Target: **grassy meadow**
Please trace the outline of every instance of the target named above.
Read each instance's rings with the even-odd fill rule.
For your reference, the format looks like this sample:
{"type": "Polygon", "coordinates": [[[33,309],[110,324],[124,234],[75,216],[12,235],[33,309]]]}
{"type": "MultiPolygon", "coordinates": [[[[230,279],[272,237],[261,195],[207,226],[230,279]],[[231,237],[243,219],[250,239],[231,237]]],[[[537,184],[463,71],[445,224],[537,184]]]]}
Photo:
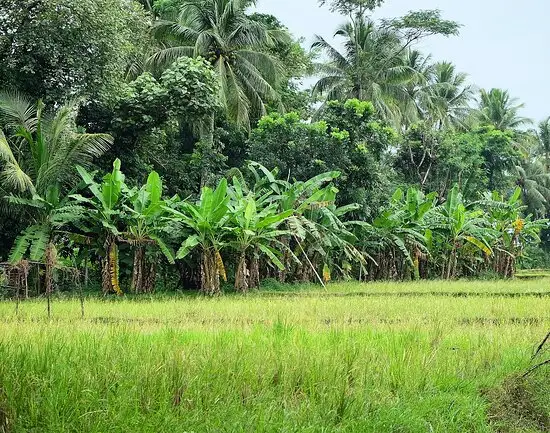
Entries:
{"type": "Polygon", "coordinates": [[[14,302],[0,302],[0,432],[95,432],[505,432],[550,432],[550,370],[542,368],[525,380],[518,377],[532,365],[531,354],[550,328],[550,279],[517,281],[479,281],[353,284],[331,284],[326,291],[316,286],[272,287],[262,292],[213,298],[189,296],[170,297],[86,299],[83,320],[78,299],[53,300],[52,318],[48,321],[44,299],[22,302],[16,315],[14,302]]]}

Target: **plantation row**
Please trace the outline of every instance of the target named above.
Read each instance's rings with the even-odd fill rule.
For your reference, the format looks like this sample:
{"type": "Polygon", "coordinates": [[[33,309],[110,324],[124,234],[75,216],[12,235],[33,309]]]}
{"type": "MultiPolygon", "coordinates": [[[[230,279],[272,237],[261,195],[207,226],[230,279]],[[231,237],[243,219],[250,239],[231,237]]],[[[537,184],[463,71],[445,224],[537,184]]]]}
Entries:
{"type": "Polygon", "coordinates": [[[58,190],[49,190],[45,199],[35,194],[31,200],[13,196],[8,199],[12,205],[30,208],[40,216],[40,223],[28,227],[18,238],[11,252],[10,263],[23,264],[25,256],[38,262],[45,258],[45,292],[50,293],[54,289],[56,269],[85,266],[100,270],[103,292],[122,294],[125,290],[121,281],[121,266],[128,268],[129,291],[139,293],[154,292],[157,271],[168,265],[183,264],[203,293],[213,295],[221,292],[220,280],[227,281],[229,273],[233,276],[235,290],[243,292],[258,287],[263,278],[275,278],[282,282],[327,282],[333,278],[352,279],[387,279],[454,278],[458,276],[475,276],[488,271],[506,277],[512,276],[524,244],[538,240],[538,233],[547,221],[523,218],[519,187],[509,199],[494,193],[475,203],[465,203],[457,186],[453,188],[441,205],[435,193],[425,195],[417,189],[397,190],[386,207],[371,224],[350,218],[358,206],[354,205],[339,207],[335,205],[338,190],[333,183],[339,176],[339,172],[327,172],[303,182],[282,180],[277,177],[277,170],[270,171],[258,163],[250,162],[246,173],[234,170],[230,181],[223,177],[215,189],[204,187],[199,200],[162,197],[163,185],[157,172],[152,171],[141,188],[127,186],[120,161],[116,159],[112,172],[100,177],[80,166],[76,167],[81,180],[77,191],[61,197],[58,190]]]}

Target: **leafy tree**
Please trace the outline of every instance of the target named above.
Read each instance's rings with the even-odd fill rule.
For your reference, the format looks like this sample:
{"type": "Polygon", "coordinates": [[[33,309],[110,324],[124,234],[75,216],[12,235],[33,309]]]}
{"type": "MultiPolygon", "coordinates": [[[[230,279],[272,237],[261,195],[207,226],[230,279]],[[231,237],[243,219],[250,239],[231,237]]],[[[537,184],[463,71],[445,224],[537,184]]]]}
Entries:
{"type": "Polygon", "coordinates": [[[364,16],[368,11],[372,11],[376,8],[380,6],[385,0],[318,0],[321,6],[329,4],[332,12],[336,12],[346,16],[364,16]]]}
{"type": "Polygon", "coordinates": [[[47,104],[54,103],[58,104],[70,99],[113,92],[124,77],[127,65],[142,52],[148,41],[147,31],[148,19],[141,6],[134,1],[118,0],[55,0],[47,1],[25,0],[4,0],[0,6],[0,81],[5,88],[15,88],[34,99],[43,98],[47,104]]]}
{"type": "Polygon", "coordinates": [[[467,199],[477,200],[485,190],[498,190],[503,192],[512,187],[514,179],[511,175],[521,158],[521,154],[516,145],[513,133],[500,131],[492,127],[479,128],[469,132],[443,131],[434,130],[423,122],[411,126],[405,135],[394,163],[397,170],[404,176],[406,183],[419,185],[425,191],[438,191],[441,197],[445,196],[455,183],[459,185],[463,194],[467,199]]]}
{"type": "Polygon", "coordinates": [[[109,158],[121,157],[129,167],[127,171],[133,179],[141,181],[140,176],[144,171],[149,171],[153,168],[173,179],[189,186],[190,191],[198,191],[199,180],[204,183],[208,182],[217,155],[215,130],[211,130],[213,117],[219,105],[217,101],[218,83],[214,72],[206,60],[182,57],[166,68],[158,78],[146,72],[124,86],[115,106],[110,109],[106,126],[112,130],[117,142],[109,158]],[[166,165],[158,156],[163,153],[172,160],[173,165],[166,165]],[[196,137],[201,138],[201,143],[196,147],[196,137]],[[196,167],[190,167],[192,161],[196,167]]]}
{"type": "Polygon", "coordinates": [[[338,198],[338,206],[358,202],[366,213],[374,212],[384,194],[389,174],[382,169],[382,154],[395,141],[396,133],[375,118],[372,103],[351,100],[344,103],[330,101],[323,115],[326,119],[310,124],[301,121],[296,112],[284,115],[272,114],[261,119],[256,130],[252,131],[250,141],[250,158],[270,168],[278,167],[282,176],[304,181],[324,172],[334,170],[343,174],[335,183],[341,192],[338,198]]]}
{"type": "Polygon", "coordinates": [[[275,41],[288,38],[287,32],[280,30],[268,30],[264,24],[249,17],[246,13],[246,9],[253,1],[231,0],[188,0],[183,3],[176,19],[171,21],[160,21],[156,27],[156,35],[163,45],[153,59],[156,64],[164,64],[182,56],[201,56],[207,59],[217,72],[220,83],[220,99],[227,112],[229,118],[241,126],[249,128],[253,120],[266,113],[266,103],[280,99],[276,91],[277,83],[280,78],[278,61],[264,49],[273,44],[275,41]]]}

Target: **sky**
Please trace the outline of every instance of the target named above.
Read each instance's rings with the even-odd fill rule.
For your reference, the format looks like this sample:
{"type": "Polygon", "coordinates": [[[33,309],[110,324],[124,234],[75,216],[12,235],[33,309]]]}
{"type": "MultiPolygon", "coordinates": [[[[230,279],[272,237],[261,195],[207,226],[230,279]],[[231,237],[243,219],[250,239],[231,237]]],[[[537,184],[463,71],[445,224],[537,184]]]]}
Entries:
{"type": "MultiPolygon", "coordinates": [[[[457,21],[463,26],[458,37],[434,37],[424,40],[417,48],[433,54],[433,60],[445,60],[454,62],[460,71],[468,73],[471,83],[481,88],[489,89],[495,87],[508,89],[511,95],[526,104],[522,114],[538,122],[550,115],[550,0],[525,0],[521,1],[505,0],[385,0],[385,4],[375,12],[375,18],[389,18],[403,15],[411,10],[428,9],[441,9],[443,18],[457,21]]],[[[331,13],[327,7],[319,8],[317,0],[258,0],[257,11],[275,15],[296,37],[304,37],[306,46],[310,46],[314,33],[330,39],[336,27],[346,20],[342,17],[331,13]]]]}

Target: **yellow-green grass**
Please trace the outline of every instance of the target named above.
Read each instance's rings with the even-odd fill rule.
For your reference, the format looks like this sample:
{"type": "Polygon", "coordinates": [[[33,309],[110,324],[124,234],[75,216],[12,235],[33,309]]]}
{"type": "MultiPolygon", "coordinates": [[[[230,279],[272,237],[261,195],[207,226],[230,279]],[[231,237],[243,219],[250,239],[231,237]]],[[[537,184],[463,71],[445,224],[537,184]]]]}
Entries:
{"type": "Polygon", "coordinates": [[[0,302],[0,424],[15,432],[380,432],[542,432],[547,428],[545,416],[550,418],[550,370],[542,368],[528,379],[526,395],[510,391],[510,379],[529,369],[533,350],[550,328],[550,281],[435,282],[366,284],[349,283],[329,285],[327,292],[311,286],[290,288],[285,291],[215,298],[188,297],[139,300],[129,299],[86,299],[85,318],[81,320],[79,300],[53,300],[51,321],[47,319],[45,300],[22,302],[16,316],[14,302],[0,302]],[[514,395],[530,396],[523,413],[514,413],[514,395]],[[499,397],[509,392],[509,400],[499,397]]]}

